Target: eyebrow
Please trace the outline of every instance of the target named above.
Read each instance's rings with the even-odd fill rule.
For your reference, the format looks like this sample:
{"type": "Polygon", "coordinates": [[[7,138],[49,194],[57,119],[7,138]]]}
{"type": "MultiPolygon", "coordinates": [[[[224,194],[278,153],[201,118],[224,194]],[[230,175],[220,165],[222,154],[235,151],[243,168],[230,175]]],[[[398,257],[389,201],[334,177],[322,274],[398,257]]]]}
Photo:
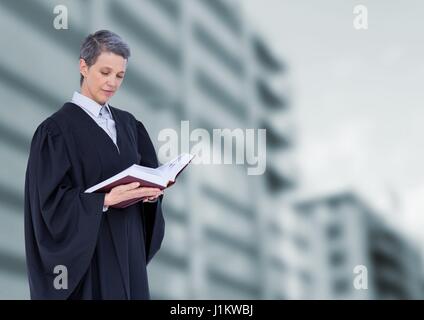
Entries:
{"type": "MultiPolygon", "coordinates": [[[[113,69],[107,66],[103,66],[105,67],[101,67],[101,69],[107,69],[109,71],[113,70],[113,69]]],[[[118,71],[117,73],[125,73],[125,72],[123,69],[122,71],[118,71]]]]}

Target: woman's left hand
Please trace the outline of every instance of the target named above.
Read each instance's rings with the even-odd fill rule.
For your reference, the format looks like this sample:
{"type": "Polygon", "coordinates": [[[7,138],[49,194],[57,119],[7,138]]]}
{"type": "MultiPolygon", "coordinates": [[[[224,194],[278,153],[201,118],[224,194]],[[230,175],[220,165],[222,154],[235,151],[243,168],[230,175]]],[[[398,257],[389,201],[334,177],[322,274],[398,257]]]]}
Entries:
{"type": "Polygon", "coordinates": [[[142,201],[144,202],[152,202],[150,203],[156,202],[160,195],[157,196],[149,197],[147,197],[147,198],[142,201]]]}

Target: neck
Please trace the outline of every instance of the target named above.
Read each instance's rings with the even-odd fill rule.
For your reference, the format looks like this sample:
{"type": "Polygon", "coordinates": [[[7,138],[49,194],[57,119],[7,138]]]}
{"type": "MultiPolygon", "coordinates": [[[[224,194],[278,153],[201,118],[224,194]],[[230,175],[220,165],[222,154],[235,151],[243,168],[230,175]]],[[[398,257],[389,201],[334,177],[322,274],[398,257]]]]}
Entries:
{"type": "Polygon", "coordinates": [[[80,93],[85,96],[89,98],[97,103],[102,106],[106,104],[106,102],[101,102],[96,100],[89,90],[87,86],[86,87],[85,83],[84,81],[80,89],[80,93]]]}

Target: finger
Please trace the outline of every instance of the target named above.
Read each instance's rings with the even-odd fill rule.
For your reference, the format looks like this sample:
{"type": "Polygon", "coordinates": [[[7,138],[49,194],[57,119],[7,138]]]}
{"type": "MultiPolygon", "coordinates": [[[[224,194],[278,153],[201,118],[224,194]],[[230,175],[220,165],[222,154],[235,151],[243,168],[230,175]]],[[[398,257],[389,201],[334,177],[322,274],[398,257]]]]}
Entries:
{"type": "Polygon", "coordinates": [[[151,191],[159,192],[162,191],[158,188],[144,187],[140,188],[142,189],[150,192],[151,191]]]}
{"type": "Polygon", "coordinates": [[[138,182],[134,182],[126,185],[123,186],[126,186],[128,189],[127,190],[135,189],[139,187],[140,185],[140,183],[138,182]]]}
{"type": "Polygon", "coordinates": [[[139,187],[140,183],[138,182],[132,182],[134,183],[130,183],[128,184],[122,185],[116,188],[120,191],[123,192],[125,192],[126,191],[135,189],[139,187]]]}
{"type": "Polygon", "coordinates": [[[140,188],[136,189],[130,190],[126,192],[131,197],[144,197],[155,196],[159,193],[156,191],[147,191],[143,188],[140,188]]]}
{"type": "Polygon", "coordinates": [[[145,197],[143,201],[147,202],[155,200],[157,197],[153,196],[155,197],[145,197]]]}
{"type": "Polygon", "coordinates": [[[164,194],[164,193],[165,192],[161,191],[155,195],[154,198],[157,198],[164,194]]]}
{"type": "Polygon", "coordinates": [[[145,194],[145,196],[150,197],[156,198],[156,197],[160,196],[160,192],[152,192],[145,194]]]}

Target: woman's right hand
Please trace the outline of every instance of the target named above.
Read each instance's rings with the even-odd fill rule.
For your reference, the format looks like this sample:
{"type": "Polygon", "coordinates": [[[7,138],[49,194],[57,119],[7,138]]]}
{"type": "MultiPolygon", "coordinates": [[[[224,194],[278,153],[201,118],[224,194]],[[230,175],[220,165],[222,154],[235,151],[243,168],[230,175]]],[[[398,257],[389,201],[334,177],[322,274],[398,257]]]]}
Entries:
{"type": "Polygon", "coordinates": [[[124,201],[136,198],[156,198],[164,193],[159,188],[139,187],[140,183],[138,181],[133,183],[127,184],[114,187],[109,193],[106,193],[104,201],[104,206],[108,207],[121,202],[124,201]]]}

